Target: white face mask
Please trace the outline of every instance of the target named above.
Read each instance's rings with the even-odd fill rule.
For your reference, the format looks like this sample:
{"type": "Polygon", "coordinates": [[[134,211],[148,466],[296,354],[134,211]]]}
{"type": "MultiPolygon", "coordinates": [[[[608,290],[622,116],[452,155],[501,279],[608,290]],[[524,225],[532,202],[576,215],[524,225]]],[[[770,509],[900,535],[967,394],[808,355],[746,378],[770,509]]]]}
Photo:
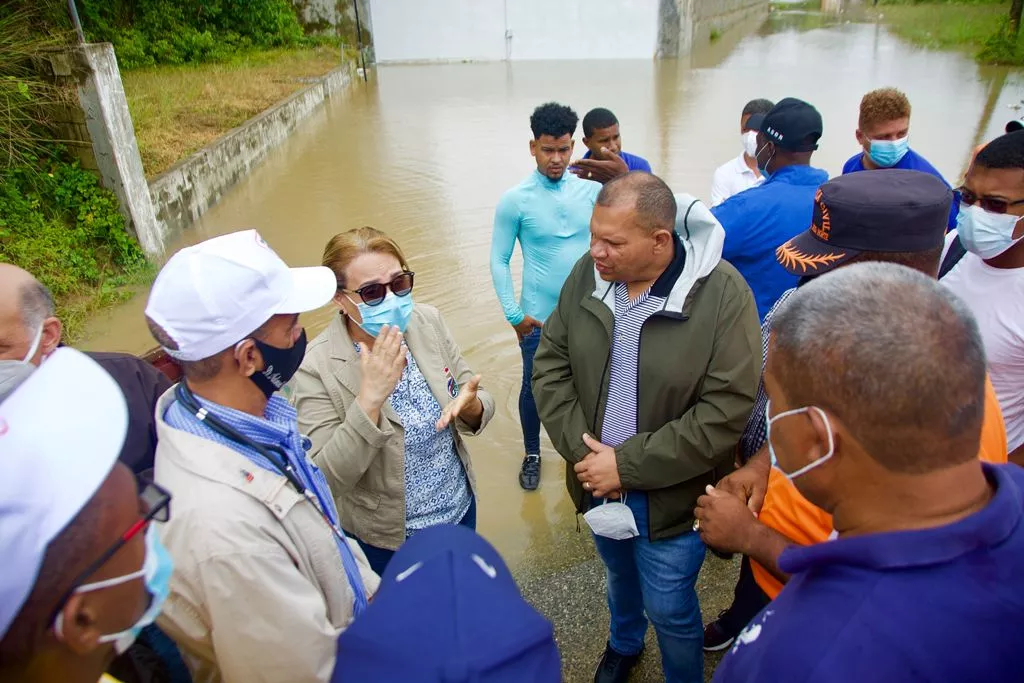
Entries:
{"type": "Polygon", "coordinates": [[[612,502],[606,499],[603,504],[594,507],[583,515],[584,519],[590,527],[594,534],[614,540],[627,540],[639,536],[635,518],[630,508],[624,504],[625,498],[625,493],[622,502],[612,502]]]}
{"type": "Polygon", "coordinates": [[[43,326],[41,323],[28,352],[22,360],[0,360],[0,401],[12,392],[34,371],[35,367],[31,362],[37,351],[40,343],[43,330],[43,326]]]}
{"type": "Polygon", "coordinates": [[[977,205],[967,206],[961,204],[957,218],[958,234],[966,249],[984,259],[991,259],[1007,251],[1019,242],[1024,236],[1014,239],[1013,233],[1021,217],[1009,214],[998,214],[987,211],[977,205]]]}
{"type": "Polygon", "coordinates": [[[819,466],[833,457],[834,453],[834,437],[827,414],[821,409],[815,406],[805,407],[787,411],[774,416],[769,416],[770,410],[770,401],[768,401],[765,408],[766,424],[766,442],[768,446],[772,467],[778,469],[785,477],[791,481],[819,466]],[[771,424],[784,417],[812,411],[817,411],[825,423],[828,435],[829,450],[824,456],[791,473],[787,473],[779,467],[771,440],[771,424]]]}
{"type": "Polygon", "coordinates": [[[746,155],[751,158],[755,157],[757,150],[757,131],[747,131],[741,134],[743,148],[746,155]]]}

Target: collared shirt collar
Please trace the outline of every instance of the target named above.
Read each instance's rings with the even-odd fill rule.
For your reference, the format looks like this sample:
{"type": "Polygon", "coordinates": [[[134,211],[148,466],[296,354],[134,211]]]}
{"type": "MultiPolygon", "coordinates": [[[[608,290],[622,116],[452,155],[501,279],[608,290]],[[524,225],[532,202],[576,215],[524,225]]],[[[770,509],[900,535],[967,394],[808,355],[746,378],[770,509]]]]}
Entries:
{"type": "Polygon", "coordinates": [[[534,173],[537,180],[542,186],[550,188],[559,188],[567,182],[570,175],[572,175],[568,169],[565,170],[561,178],[557,181],[552,180],[535,168],[534,173]]]}
{"type": "Polygon", "coordinates": [[[942,564],[977,550],[994,546],[1005,540],[1022,521],[1022,491],[1005,469],[1013,465],[997,466],[982,462],[986,478],[995,488],[995,493],[985,508],[953,524],[930,529],[890,532],[845,538],[808,546],[791,546],[783,552],[779,559],[779,568],[788,573],[793,574],[828,565],[852,566],[878,570],[888,570],[942,564]]]}
{"type": "Polygon", "coordinates": [[[736,167],[736,172],[741,175],[747,175],[758,178],[757,174],[747,165],[744,153],[740,153],[738,157],[734,160],[734,164],[736,167]]]}

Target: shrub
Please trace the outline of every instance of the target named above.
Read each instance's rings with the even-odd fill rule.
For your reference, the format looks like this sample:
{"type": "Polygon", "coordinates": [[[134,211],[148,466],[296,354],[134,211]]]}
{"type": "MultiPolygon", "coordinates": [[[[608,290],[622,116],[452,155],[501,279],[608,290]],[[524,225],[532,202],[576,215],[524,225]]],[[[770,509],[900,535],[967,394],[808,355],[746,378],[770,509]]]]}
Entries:
{"type": "Polygon", "coordinates": [[[120,65],[126,69],[162,63],[174,64],[223,60],[233,52],[251,47],[267,48],[298,45],[306,39],[290,0],[78,0],[83,25],[89,39],[112,42],[117,52],[120,65]]]}
{"type": "Polygon", "coordinates": [[[86,313],[114,297],[113,289],[149,271],[149,265],[137,242],[127,231],[114,194],[100,187],[95,176],[63,157],[62,150],[54,150],[52,156],[9,168],[0,173],[0,261],[13,263],[31,272],[53,292],[61,316],[69,327],[69,337],[73,340],[86,313]]]}

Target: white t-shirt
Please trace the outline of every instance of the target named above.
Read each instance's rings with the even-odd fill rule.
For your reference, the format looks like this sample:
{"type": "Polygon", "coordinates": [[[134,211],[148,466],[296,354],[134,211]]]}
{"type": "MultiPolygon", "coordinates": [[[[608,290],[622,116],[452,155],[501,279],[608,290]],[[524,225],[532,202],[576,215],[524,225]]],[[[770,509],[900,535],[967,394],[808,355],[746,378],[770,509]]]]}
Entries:
{"type": "Polygon", "coordinates": [[[742,152],[738,157],[733,159],[718,167],[714,173],[711,194],[711,205],[716,206],[735,194],[760,184],[763,180],[763,176],[758,177],[747,165],[742,152]]]}
{"type": "MultiPolygon", "coordinates": [[[[1011,452],[1024,443],[1024,269],[1000,269],[989,266],[977,255],[967,252],[941,282],[965,301],[977,318],[986,353],[989,374],[1002,411],[1007,433],[1008,448],[1011,452]]],[[[947,235],[947,248],[955,235],[955,231],[947,235]]]]}

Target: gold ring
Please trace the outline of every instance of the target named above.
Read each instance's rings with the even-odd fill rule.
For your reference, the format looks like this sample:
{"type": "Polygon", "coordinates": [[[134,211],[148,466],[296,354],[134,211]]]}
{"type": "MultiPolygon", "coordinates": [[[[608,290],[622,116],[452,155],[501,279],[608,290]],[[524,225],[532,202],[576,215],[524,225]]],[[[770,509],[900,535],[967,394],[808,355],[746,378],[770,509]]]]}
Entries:
{"type": "Polygon", "coordinates": [[[697,532],[700,528],[700,520],[694,520],[694,522],[692,526],[693,531],[697,532]]]}
{"type": "Polygon", "coordinates": [[[583,488],[586,490],[590,490],[590,483],[588,482],[584,482],[583,484],[583,488]]]}

